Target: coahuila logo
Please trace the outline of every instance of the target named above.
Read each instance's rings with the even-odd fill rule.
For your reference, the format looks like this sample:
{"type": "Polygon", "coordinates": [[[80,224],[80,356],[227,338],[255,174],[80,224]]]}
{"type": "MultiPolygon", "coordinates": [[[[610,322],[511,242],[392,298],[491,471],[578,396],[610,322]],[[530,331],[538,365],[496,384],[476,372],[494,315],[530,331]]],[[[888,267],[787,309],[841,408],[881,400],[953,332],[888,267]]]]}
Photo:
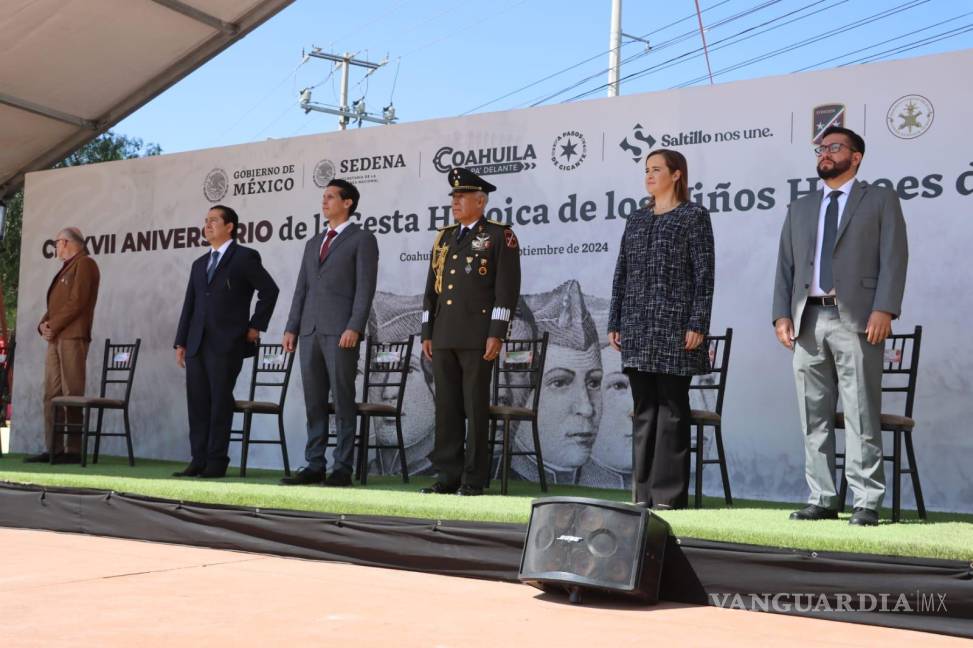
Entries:
{"type": "Polygon", "coordinates": [[[439,149],[433,157],[433,163],[436,170],[445,174],[455,167],[464,167],[479,175],[488,175],[514,173],[530,170],[536,167],[536,154],[534,148],[530,143],[523,149],[518,145],[512,145],[497,147],[461,150],[446,146],[439,149]]]}
{"type": "MultiPolygon", "coordinates": [[[[234,170],[232,177],[232,196],[251,195],[266,193],[276,193],[290,191],[294,188],[295,182],[293,176],[295,172],[295,165],[290,164],[275,166],[234,170]]],[[[206,198],[211,202],[218,202],[227,194],[231,184],[229,176],[223,169],[215,168],[208,173],[204,180],[203,191],[206,198]]]]}
{"type": "Polygon", "coordinates": [[[579,167],[586,160],[587,146],[583,134],[575,130],[564,132],[554,140],[551,153],[551,160],[555,167],[562,171],[570,171],[579,167]]]}

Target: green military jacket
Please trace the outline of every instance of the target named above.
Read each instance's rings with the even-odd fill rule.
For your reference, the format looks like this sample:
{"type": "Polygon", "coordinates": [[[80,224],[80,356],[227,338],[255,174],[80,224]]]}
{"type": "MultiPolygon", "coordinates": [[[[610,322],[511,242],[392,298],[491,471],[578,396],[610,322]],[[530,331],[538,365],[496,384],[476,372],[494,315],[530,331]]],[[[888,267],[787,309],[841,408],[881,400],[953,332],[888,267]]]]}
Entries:
{"type": "Polygon", "coordinates": [[[457,242],[461,226],[454,224],[440,229],[433,247],[423,304],[421,340],[432,340],[433,348],[483,349],[488,337],[505,339],[520,295],[520,252],[517,239],[511,228],[503,224],[481,218],[461,241],[457,242]]]}

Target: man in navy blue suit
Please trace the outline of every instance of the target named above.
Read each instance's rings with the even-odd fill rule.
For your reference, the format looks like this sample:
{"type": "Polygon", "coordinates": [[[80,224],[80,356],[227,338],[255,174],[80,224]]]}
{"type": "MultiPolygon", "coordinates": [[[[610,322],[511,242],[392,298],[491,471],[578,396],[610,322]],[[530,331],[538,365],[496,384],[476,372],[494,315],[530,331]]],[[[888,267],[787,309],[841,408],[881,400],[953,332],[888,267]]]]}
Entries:
{"type": "Polygon", "coordinates": [[[188,410],[192,459],[189,465],[173,476],[224,477],[229,462],[228,450],[234,403],[233,390],[244,358],[252,353],[260,331],[266,330],[278,296],[278,287],[262,265],[259,253],[234,241],[239,220],[233,208],[217,205],[208,211],[204,224],[204,235],[212,249],[193,263],[174,345],[177,363],[186,369],[188,410]],[[252,317],[249,308],[255,291],[257,302],[252,317]]]}

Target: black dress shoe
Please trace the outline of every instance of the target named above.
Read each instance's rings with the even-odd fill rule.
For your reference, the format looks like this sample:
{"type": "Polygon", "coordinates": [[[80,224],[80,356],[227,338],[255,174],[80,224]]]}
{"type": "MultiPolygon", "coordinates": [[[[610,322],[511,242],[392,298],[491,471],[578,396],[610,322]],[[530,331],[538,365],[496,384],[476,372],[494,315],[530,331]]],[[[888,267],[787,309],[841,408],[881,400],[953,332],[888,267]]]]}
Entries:
{"type": "Polygon", "coordinates": [[[352,476],[350,472],[336,470],[329,475],[323,482],[324,486],[335,487],[346,487],[352,485],[352,476]]]}
{"type": "Polygon", "coordinates": [[[81,464],[81,457],[80,453],[59,453],[54,455],[52,463],[55,464],[81,464]]]}
{"type": "Polygon", "coordinates": [[[23,460],[24,463],[50,463],[50,454],[47,452],[43,452],[38,454],[25,457],[23,460]]]}
{"type": "Polygon", "coordinates": [[[323,470],[315,470],[305,467],[298,470],[293,476],[282,478],[279,483],[283,485],[297,485],[318,484],[322,483],[325,475],[323,470]]]}
{"type": "Polygon", "coordinates": [[[172,475],[174,477],[194,477],[198,476],[202,473],[202,469],[194,464],[190,463],[186,468],[181,471],[173,472],[172,475]]]}
{"type": "Polygon", "coordinates": [[[227,468],[227,465],[208,465],[199,473],[198,477],[209,479],[216,479],[225,477],[227,468]]]}
{"type": "Polygon", "coordinates": [[[461,496],[476,496],[483,495],[483,488],[479,487],[472,486],[467,484],[463,484],[456,492],[456,495],[461,496]]]}
{"type": "Polygon", "coordinates": [[[454,486],[449,486],[441,482],[436,481],[431,486],[422,488],[418,491],[423,494],[453,494],[457,492],[458,488],[454,486]]]}
{"type": "Polygon", "coordinates": [[[877,526],[879,522],[879,517],[877,511],[870,509],[859,507],[855,507],[849,522],[850,525],[861,526],[877,526]]]}
{"type": "Polygon", "coordinates": [[[837,519],[837,511],[811,504],[800,510],[791,513],[789,517],[792,520],[832,520],[837,519]]]}

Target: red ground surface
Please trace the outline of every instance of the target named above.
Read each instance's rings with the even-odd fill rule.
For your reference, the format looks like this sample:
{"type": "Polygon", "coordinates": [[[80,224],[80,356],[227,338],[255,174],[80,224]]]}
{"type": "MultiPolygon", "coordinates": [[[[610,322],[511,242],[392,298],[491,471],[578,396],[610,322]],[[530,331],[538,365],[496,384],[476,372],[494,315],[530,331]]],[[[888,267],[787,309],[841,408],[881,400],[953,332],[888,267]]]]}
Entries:
{"type": "Polygon", "coordinates": [[[611,600],[576,607],[529,586],[198,548],[47,532],[0,529],[0,646],[121,646],[144,648],[155,646],[420,646],[438,648],[581,646],[811,646],[969,646],[969,642],[937,635],[752,612],[670,604],[647,607],[611,600]]]}

